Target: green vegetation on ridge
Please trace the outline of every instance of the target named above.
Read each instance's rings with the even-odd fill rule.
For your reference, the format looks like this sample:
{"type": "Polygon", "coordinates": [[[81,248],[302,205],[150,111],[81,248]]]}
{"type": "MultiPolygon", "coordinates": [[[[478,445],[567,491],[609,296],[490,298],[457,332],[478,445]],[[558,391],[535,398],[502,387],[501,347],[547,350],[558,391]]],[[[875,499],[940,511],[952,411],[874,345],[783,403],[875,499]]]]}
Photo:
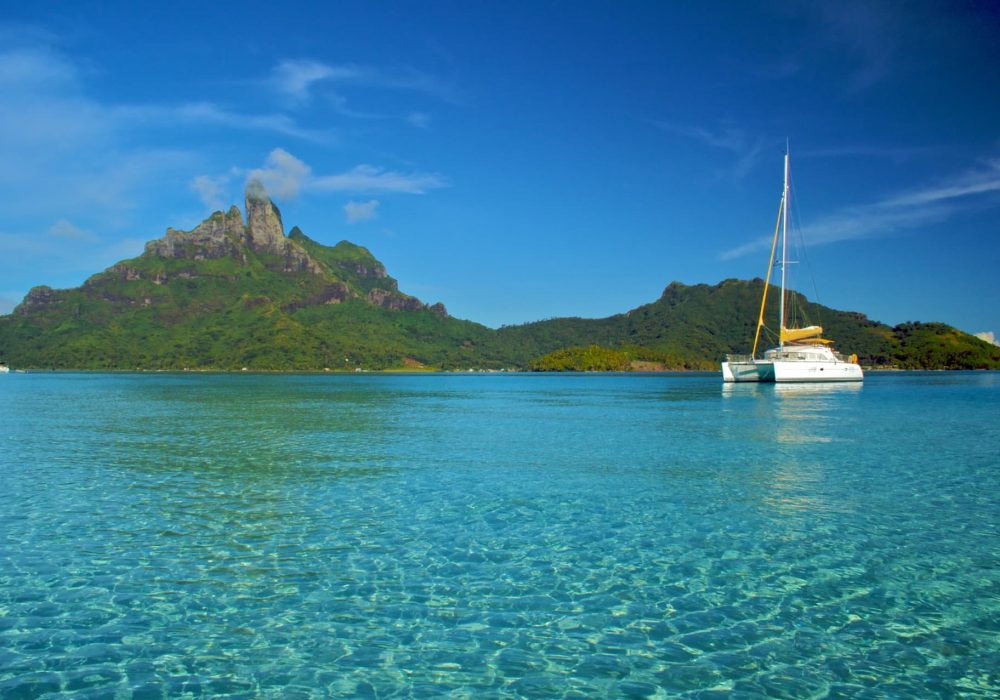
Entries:
{"type": "MultiPolygon", "coordinates": [[[[530,368],[538,370],[716,369],[725,354],[750,352],[763,282],[727,280],[717,285],[671,283],[657,301],[604,319],[562,318],[494,329],[448,316],[442,305],[428,306],[398,290],[397,283],[368,249],[343,241],[332,247],[317,243],[295,227],[286,238],[279,230],[270,238],[252,239],[235,206],[228,214],[216,213],[192,232],[173,232],[149,245],[144,255],[120,262],[73,290],[33,289],[12,315],[0,317],[0,358],[19,368],[86,369],[176,369],[339,370],[423,367],[442,369],[489,368],[530,368]]],[[[856,353],[864,366],[912,368],[1000,368],[1000,349],[941,323],[908,323],[892,328],[859,314],[833,310],[791,295],[803,323],[820,323],[842,352],[856,353]]],[[[776,328],[777,290],[768,302],[767,327],[776,328]]],[[[275,209],[273,218],[257,225],[281,226],[275,209]]]]}

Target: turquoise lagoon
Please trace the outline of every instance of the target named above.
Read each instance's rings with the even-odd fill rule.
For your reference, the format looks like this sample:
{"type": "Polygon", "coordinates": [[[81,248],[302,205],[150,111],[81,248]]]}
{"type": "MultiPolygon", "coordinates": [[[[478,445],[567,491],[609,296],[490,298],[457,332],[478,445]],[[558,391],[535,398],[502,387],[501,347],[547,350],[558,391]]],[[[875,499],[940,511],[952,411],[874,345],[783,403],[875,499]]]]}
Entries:
{"type": "Polygon", "coordinates": [[[1000,373],[871,373],[862,386],[723,386],[717,375],[374,375],[12,374],[0,379],[0,697],[108,698],[211,697],[996,697],[1000,688],[1000,373]]]}

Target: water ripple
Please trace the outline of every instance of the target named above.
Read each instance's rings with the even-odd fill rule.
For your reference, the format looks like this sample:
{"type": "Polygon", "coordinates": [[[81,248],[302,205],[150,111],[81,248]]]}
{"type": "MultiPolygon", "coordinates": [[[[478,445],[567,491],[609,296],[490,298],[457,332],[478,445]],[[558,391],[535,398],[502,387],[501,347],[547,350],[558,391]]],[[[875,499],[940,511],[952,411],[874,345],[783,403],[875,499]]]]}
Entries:
{"type": "Polygon", "coordinates": [[[996,468],[998,383],[983,374],[949,375],[951,381],[875,378],[853,391],[719,390],[716,377],[373,377],[28,375],[4,383],[0,422],[8,430],[0,456],[0,697],[632,697],[990,697],[1000,692],[1000,475],[996,468]],[[934,402],[934,416],[913,409],[934,402]]]}

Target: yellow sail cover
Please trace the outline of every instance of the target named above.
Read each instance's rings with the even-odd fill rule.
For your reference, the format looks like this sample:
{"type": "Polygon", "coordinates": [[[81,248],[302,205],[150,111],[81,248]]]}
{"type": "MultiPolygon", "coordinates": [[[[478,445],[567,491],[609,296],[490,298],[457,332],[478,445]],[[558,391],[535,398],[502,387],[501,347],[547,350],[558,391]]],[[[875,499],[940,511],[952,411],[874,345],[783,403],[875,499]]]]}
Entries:
{"type": "Polygon", "coordinates": [[[792,343],[797,342],[807,344],[828,344],[833,342],[822,338],[823,328],[815,325],[802,328],[790,329],[781,327],[781,343],[792,343]]]}

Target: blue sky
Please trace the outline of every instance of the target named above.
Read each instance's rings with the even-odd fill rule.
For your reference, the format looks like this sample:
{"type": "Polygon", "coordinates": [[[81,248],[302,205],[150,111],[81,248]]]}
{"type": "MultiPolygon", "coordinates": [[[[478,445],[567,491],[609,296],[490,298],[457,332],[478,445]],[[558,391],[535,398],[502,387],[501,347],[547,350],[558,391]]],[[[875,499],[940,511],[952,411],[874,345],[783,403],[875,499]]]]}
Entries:
{"type": "Polygon", "coordinates": [[[290,226],[327,245],[346,239],[368,247],[411,294],[445,304],[453,315],[496,326],[559,316],[602,317],[653,301],[673,279],[690,284],[762,276],[781,189],[782,158],[787,137],[792,155],[793,213],[806,247],[795,267],[797,288],[822,303],[892,324],[908,320],[941,320],[970,332],[1000,330],[1000,11],[988,2],[691,3],[685,2],[188,3],[4,2],[0,32],[0,312],[9,312],[32,286],[73,287],[173,228],[190,229],[214,210],[242,203],[247,178],[262,178],[290,226]]]}

